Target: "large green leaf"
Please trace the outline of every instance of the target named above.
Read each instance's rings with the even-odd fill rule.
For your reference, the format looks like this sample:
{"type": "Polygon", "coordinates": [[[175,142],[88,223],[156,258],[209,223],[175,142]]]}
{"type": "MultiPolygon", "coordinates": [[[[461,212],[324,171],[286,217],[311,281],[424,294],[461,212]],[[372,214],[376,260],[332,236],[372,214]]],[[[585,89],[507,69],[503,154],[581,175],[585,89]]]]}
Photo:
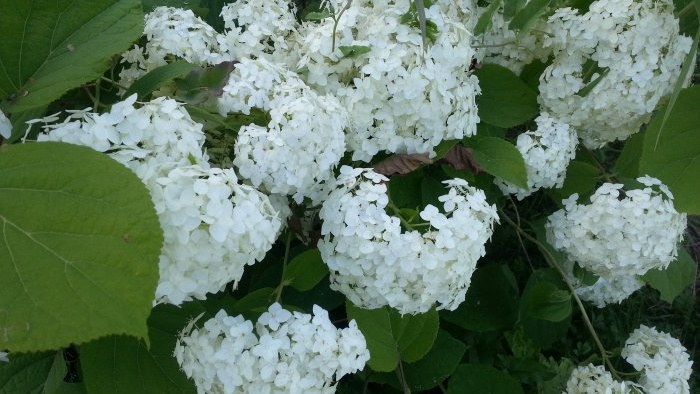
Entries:
{"type": "Polygon", "coordinates": [[[386,307],[369,310],[360,308],[348,302],[346,308],[349,319],[355,319],[359,328],[364,334],[371,357],[368,363],[373,370],[387,372],[395,369],[399,361],[414,362],[422,358],[431,348],[435,340],[439,326],[439,317],[435,309],[423,314],[401,316],[397,311],[386,307]]]}
{"type": "Polygon", "coordinates": [[[57,356],[61,356],[60,352],[47,352],[17,355],[10,355],[10,363],[4,364],[0,364],[0,394],[6,394],[22,393],[33,394],[38,394],[43,393],[46,382],[51,372],[57,356]]]}
{"type": "Polygon", "coordinates": [[[523,393],[522,387],[514,378],[503,372],[498,370],[491,366],[482,364],[460,364],[456,369],[449,382],[447,394],[461,394],[465,393],[476,394],[519,394],[523,393]]]}
{"type": "Polygon", "coordinates": [[[194,383],[181,371],[173,354],[177,337],[188,321],[204,313],[204,308],[197,302],[190,302],[178,307],[167,305],[158,305],[148,319],[150,345],[149,349],[144,342],[132,337],[120,336],[112,336],[93,341],[81,346],[81,362],[85,383],[89,393],[133,394],[168,393],[196,393],[194,383]]]}
{"type": "Polygon", "coordinates": [[[536,92],[516,75],[506,68],[499,65],[485,64],[476,72],[482,92],[477,98],[478,112],[481,121],[493,125],[504,128],[510,128],[521,124],[537,115],[539,111],[536,92]]]}
{"type": "Polygon", "coordinates": [[[569,291],[560,289],[553,283],[546,281],[541,281],[533,285],[523,296],[527,295],[527,299],[522,301],[525,306],[524,312],[531,317],[538,319],[554,322],[559,322],[571,316],[572,309],[571,298],[571,294],[569,291]]]}
{"type": "Polygon", "coordinates": [[[328,275],[328,266],[323,262],[318,249],[310,249],[301,253],[293,258],[285,269],[283,280],[292,287],[300,291],[307,291],[315,287],[324,277],[328,275]]]}
{"type": "Polygon", "coordinates": [[[154,69],[141,77],[132,84],[123,96],[127,97],[135,93],[142,99],[168,82],[172,81],[175,77],[181,77],[192,71],[200,69],[200,66],[189,63],[183,60],[179,60],[154,69]]]}
{"type": "Polygon", "coordinates": [[[522,188],[527,188],[527,173],[523,157],[514,145],[503,139],[495,137],[484,137],[464,140],[466,144],[473,149],[473,154],[478,166],[486,172],[522,188]]]}
{"type": "Polygon", "coordinates": [[[0,0],[0,25],[5,33],[0,43],[0,98],[9,100],[7,109],[11,112],[22,111],[46,105],[58,98],[65,92],[86,82],[96,79],[107,69],[111,57],[124,51],[143,33],[143,17],[140,0],[81,0],[65,1],[43,0],[24,1],[0,0]]]}
{"type": "MultiPolygon", "coordinates": [[[[565,336],[571,323],[571,315],[569,312],[562,320],[557,320],[549,318],[544,320],[541,316],[533,316],[531,311],[541,309],[533,306],[532,304],[537,302],[538,298],[534,293],[537,293],[541,283],[546,283],[554,285],[558,290],[567,291],[567,287],[563,282],[558,273],[552,268],[546,268],[535,271],[530,277],[521,296],[520,305],[520,322],[526,334],[539,346],[546,349],[565,336]]],[[[561,313],[561,309],[555,308],[558,313],[561,313]]],[[[544,312],[546,315],[546,308],[544,312]]]]}
{"type": "Polygon", "coordinates": [[[579,194],[579,200],[585,199],[593,192],[600,176],[600,171],[594,165],[581,161],[574,161],[570,162],[567,168],[565,180],[561,188],[547,189],[547,192],[559,205],[563,199],[565,199],[575,193],[579,194]]]}
{"type": "MultiPolygon", "coordinates": [[[[418,361],[414,363],[407,363],[403,364],[403,375],[406,383],[411,390],[427,390],[435,387],[444,380],[451,375],[461,360],[467,348],[465,344],[451,336],[447,331],[439,330],[436,337],[434,345],[426,355],[418,361]]],[[[401,384],[398,379],[396,373],[387,372],[389,373],[375,373],[370,376],[371,382],[388,383],[397,389],[401,389],[401,384]]]]}
{"type": "Polygon", "coordinates": [[[665,270],[660,270],[656,269],[647,272],[642,278],[649,285],[660,292],[660,298],[665,301],[670,303],[686,288],[691,284],[695,282],[697,270],[697,265],[693,259],[684,248],[681,248],[677,259],[672,262],[665,270]]]}
{"type": "Polygon", "coordinates": [[[149,193],[133,172],[107,156],[85,147],[55,142],[0,146],[0,273],[0,337],[0,347],[15,351],[36,351],[59,348],[72,343],[80,343],[113,333],[146,336],[146,319],[151,309],[158,276],[158,259],[162,243],[162,232],[149,193]]]}
{"type": "Polygon", "coordinates": [[[518,314],[518,292],[511,280],[512,275],[506,266],[498,264],[491,264],[478,268],[473,274],[471,283],[466,296],[465,302],[454,311],[441,312],[442,317],[446,320],[468,330],[479,332],[491,331],[511,327],[516,321],[518,314]]]}
{"type": "MultiPolygon", "coordinates": [[[[678,210],[692,214],[700,214],[700,200],[697,196],[698,192],[697,183],[700,178],[700,86],[694,86],[681,92],[662,130],[661,125],[663,117],[658,115],[649,125],[645,134],[642,156],[639,164],[640,174],[646,174],[658,178],[668,186],[673,193],[675,198],[674,204],[678,210]]],[[[665,113],[662,109],[658,113],[665,113]]]]}

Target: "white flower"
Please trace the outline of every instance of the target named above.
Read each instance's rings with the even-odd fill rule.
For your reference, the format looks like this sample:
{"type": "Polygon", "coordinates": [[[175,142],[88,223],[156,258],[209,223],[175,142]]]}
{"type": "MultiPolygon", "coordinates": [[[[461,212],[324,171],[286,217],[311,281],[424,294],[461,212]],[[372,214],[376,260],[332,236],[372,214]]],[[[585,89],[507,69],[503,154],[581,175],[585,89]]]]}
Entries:
{"type": "Polygon", "coordinates": [[[195,64],[217,64],[229,58],[222,53],[217,40],[219,35],[212,27],[198,17],[190,10],[162,6],[156,8],[145,16],[144,34],[147,40],[145,47],[141,48],[137,46],[122,54],[122,62],[132,63],[130,67],[125,67],[120,73],[120,85],[128,86],[141,76],[156,68],[167,64],[166,58],[171,55],[195,64]]]}
{"type": "Polygon", "coordinates": [[[642,177],[637,180],[644,185],[644,189],[622,190],[623,185],[606,183],[599,188],[591,197],[591,205],[576,205],[577,193],[563,201],[565,208],[552,214],[546,225],[548,242],[566,254],[568,259],[593,273],[609,280],[615,278],[642,275],[651,269],[665,269],[677,254],[677,245],[682,239],[687,220],[685,213],[679,213],[674,209],[672,195],[660,181],[649,177],[642,177]]]}
{"type": "Polygon", "coordinates": [[[436,24],[439,35],[423,50],[420,30],[400,21],[410,8],[411,0],[400,0],[390,4],[365,1],[353,1],[336,24],[331,17],[316,23],[305,23],[293,37],[296,41],[293,50],[300,54],[296,66],[309,84],[326,94],[333,93],[348,110],[350,122],[347,142],[355,160],[368,161],[380,151],[403,153],[434,153],[432,149],[445,139],[458,139],[475,134],[478,120],[475,97],[480,92],[477,78],[466,71],[474,55],[469,29],[459,20],[448,15],[437,4],[426,10],[426,17],[436,24]],[[345,56],[340,48],[365,47],[369,52],[355,56],[345,56]],[[335,41],[331,37],[335,29],[335,41]]]}
{"type": "Polygon", "coordinates": [[[495,207],[488,204],[482,191],[475,189],[462,180],[447,181],[448,193],[440,198],[445,213],[430,205],[420,212],[420,217],[431,226],[423,235],[416,230],[402,232],[400,218],[390,216],[385,212],[388,202],[384,177],[368,169],[355,169],[342,166],[336,189],[324,203],[319,214],[323,222],[322,233],[324,237],[318,244],[321,255],[331,272],[331,288],[343,292],[355,305],[370,309],[388,305],[404,313],[424,313],[437,304],[439,309],[455,309],[463,301],[478,259],[485,254],[484,245],[491,235],[497,216],[495,207]]]}
{"type": "Polygon", "coordinates": [[[10,138],[12,131],[12,124],[2,111],[0,111],[0,137],[6,139],[10,138]]]}
{"type": "Polygon", "coordinates": [[[198,393],[294,393],[298,394],[315,393],[334,393],[336,383],[345,375],[362,370],[369,359],[369,355],[364,337],[353,319],[345,329],[338,329],[330,322],[327,311],[314,304],[313,315],[283,310],[280,305],[275,303],[263,314],[255,325],[241,316],[230,317],[222,310],[200,328],[193,328],[194,322],[187,326],[176,343],[175,356],[185,374],[195,381],[198,393]]]}
{"type": "Polygon", "coordinates": [[[640,126],[648,121],[657,104],[671,93],[679,76],[684,59],[690,50],[692,39],[679,35],[678,19],[673,14],[673,3],[669,0],[598,0],[591,4],[587,13],[580,15],[570,8],[559,9],[549,18],[545,44],[553,49],[555,58],[540,77],[539,102],[551,114],[577,129],[584,144],[590,148],[597,148],[610,141],[623,140],[639,130],[640,126]],[[580,91],[594,81],[599,81],[586,95],[580,91]]]}
{"type": "Polygon", "coordinates": [[[630,390],[631,382],[619,382],[615,380],[609,372],[607,372],[603,366],[596,366],[589,364],[585,366],[579,366],[573,371],[566,384],[565,394],[625,394],[635,392],[630,390]]]}
{"type": "Polygon", "coordinates": [[[241,128],[234,146],[235,157],[232,163],[239,168],[239,174],[250,181],[253,185],[271,193],[290,195],[298,204],[305,198],[310,198],[313,204],[319,204],[329,192],[330,187],[325,183],[333,177],[333,170],[345,152],[345,139],[344,130],[347,124],[347,113],[334,96],[320,96],[303,83],[296,75],[264,59],[251,60],[243,59],[231,74],[223,95],[219,100],[220,112],[235,111],[249,112],[252,106],[269,112],[270,120],[266,126],[248,125],[241,128]]]}
{"type": "Polygon", "coordinates": [[[517,141],[517,148],[522,155],[525,162],[529,189],[525,190],[499,179],[495,182],[504,193],[515,193],[517,198],[521,200],[541,188],[562,188],[568,164],[575,156],[576,147],[578,142],[576,131],[567,125],[551,117],[548,113],[543,113],[535,119],[538,128],[534,131],[528,131],[519,135],[517,141]]]}
{"type": "Polygon", "coordinates": [[[3,351],[0,351],[0,362],[9,362],[8,353],[3,351]]]}
{"type": "Polygon", "coordinates": [[[645,393],[650,394],[689,394],[689,385],[688,380],[692,372],[692,363],[686,350],[679,341],[668,334],[643,325],[633,332],[627,340],[621,354],[637,371],[644,372],[638,383],[642,385],[645,393]]]}
{"type": "Polygon", "coordinates": [[[296,11],[294,3],[284,0],[241,0],[226,5],[222,8],[221,15],[227,30],[225,34],[219,37],[219,42],[224,50],[228,51],[231,58],[236,59],[247,57],[263,57],[274,52],[287,50],[287,45],[285,37],[295,30],[296,24],[295,15],[296,11]]]}

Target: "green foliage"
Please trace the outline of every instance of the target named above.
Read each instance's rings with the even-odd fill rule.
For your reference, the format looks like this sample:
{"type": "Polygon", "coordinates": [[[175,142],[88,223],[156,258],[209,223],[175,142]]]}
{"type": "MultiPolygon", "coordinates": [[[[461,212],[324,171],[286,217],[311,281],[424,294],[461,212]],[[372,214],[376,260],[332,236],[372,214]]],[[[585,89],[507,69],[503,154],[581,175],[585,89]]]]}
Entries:
{"type": "Polygon", "coordinates": [[[560,290],[554,283],[543,281],[534,284],[529,290],[527,299],[525,299],[523,311],[528,316],[537,319],[553,322],[559,322],[571,316],[572,309],[570,292],[565,290],[560,290]]]}
{"type": "Polygon", "coordinates": [[[525,32],[530,28],[547,9],[552,0],[531,0],[514,15],[508,26],[510,30],[525,32]]]}
{"type": "Polygon", "coordinates": [[[685,89],[681,92],[675,105],[671,111],[667,121],[662,129],[663,118],[659,116],[653,119],[649,125],[645,134],[640,165],[640,173],[650,175],[659,179],[667,185],[675,197],[674,204],[677,210],[693,214],[700,214],[700,201],[697,197],[697,181],[700,177],[700,120],[700,86],[685,89]]]}
{"type": "Polygon", "coordinates": [[[520,321],[527,335],[542,348],[548,348],[565,335],[571,321],[571,311],[570,300],[562,295],[568,290],[557,272],[550,268],[544,268],[536,271],[530,276],[521,296],[520,305],[520,321]]]}
{"type": "Polygon", "coordinates": [[[284,272],[283,281],[299,291],[308,291],[317,285],[328,273],[328,268],[321,258],[320,253],[318,249],[309,249],[293,258],[289,263],[284,272]]]}
{"type": "Polygon", "coordinates": [[[679,253],[677,259],[672,262],[665,270],[651,270],[641,277],[649,285],[660,292],[660,299],[671,304],[677,296],[690,285],[694,283],[697,273],[697,265],[692,258],[684,248],[679,248],[679,253]]]}
{"type": "Polygon", "coordinates": [[[61,351],[57,352],[45,352],[17,355],[12,358],[12,362],[7,364],[0,364],[0,393],[38,393],[43,393],[51,375],[57,357],[61,357],[61,351]]]}
{"type": "Polygon", "coordinates": [[[522,188],[527,188],[527,173],[523,157],[516,147],[511,143],[503,139],[492,137],[486,137],[467,140],[466,145],[473,149],[473,154],[478,166],[486,172],[496,177],[511,183],[522,188]]]}
{"type": "Polygon", "coordinates": [[[187,393],[195,394],[196,390],[193,381],[188,379],[180,369],[173,355],[176,341],[181,330],[192,320],[205,313],[203,306],[196,302],[190,302],[180,307],[169,305],[160,305],[154,308],[148,320],[150,347],[137,338],[124,336],[109,336],[87,343],[80,348],[85,385],[90,393],[110,392],[114,394],[187,393]]]}
{"type": "Polygon", "coordinates": [[[0,251],[0,316],[0,347],[14,351],[34,351],[54,349],[73,343],[80,343],[112,333],[121,333],[143,337],[146,333],[145,319],[151,310],[158,273],[157,263],[162,241],[159,224],[147,190],[134,173],[110,158],[91,149],[63,143],[43,143],[0,147],[0,217],[2,223],[0,251]]]}
{"type": "Polygon", "coordinates": [[[145,97],[173,79],[179,77],[183,76],[195,70],[199,70],[200,66],[189,63],[185,61],[176,61],[157,68],[149,72],[134,82],[127,90],[123,97],[127,97],[135,93],[141,98],[145,97]]]}
{"type": "Polygon", "coordinates": [[[111,57],[124,51],[142,34],[143,18],[140,0],[79,0],[68,2],[59,2],[47,0],[22,1],[0,0],[0,23],[6,31],[23,33],[5,35],[0,45],[0,63],[4,72],[0,74],[0,98],[7,100],[3,111],[20,112],[45,106],[67,91],[84,83],[99,78],[108,67],[111,57]]]}
{"type": "Polygon", "coordinates": [[[349,302],[346,305],[348,319],[354,319],[365,336],[371,357],[367,364],[374,370],[380,372],[387,372],[395,370],[400,361],[413,362],[420,360],[431,348],[435,340],[439,326],[439,318],[436,311],[432,310],[424,314],[414,315],[401,315],[393,309],[385,307],[370,310],[359,308],[349,302]]]}
{"type": "Polygon", "coordinates": [[[575,193],[579,194],[579,201],[583,201],[587,197],[595,191],[600,174],[598,169],[594,166],[588,163],[574,160],[568,166],[565,180],[562,188],[547,189],[548,194],[559,203],[564,199],[575,193]]]}
{"type": "Polygon", "coordinates": [[[460,364],[455,371],[451,378],[447,393],[450,394],[460,394],[464,393],[477,394],[515,394],[524,393],[521,387],[516,380],[507,374],[488,365],[478,364],[460,364]]]}
{"type": "Polygon", "coordinates": [[[481,121],[498,127],[507,128],[519,125],[535,117],[539,112],[539,106],[536,92],[511,71],[499,65],[486,64],[474,73],[479,79],[482,92],[476,99],[481,121]]]}
{"type": "Polygon", "coordinates": [[[510,327],[514,324],[518,316],[518,290],[513,281],[512,273],[507,266],[498,264],[490,264],[479,268],[474,272],[469,289],[464,303],[459,306],[455,311],[446,311],[441,313],[441,317],[448,321],[468,330],[478,332],[484,332],[502,329],[510,327]]]}

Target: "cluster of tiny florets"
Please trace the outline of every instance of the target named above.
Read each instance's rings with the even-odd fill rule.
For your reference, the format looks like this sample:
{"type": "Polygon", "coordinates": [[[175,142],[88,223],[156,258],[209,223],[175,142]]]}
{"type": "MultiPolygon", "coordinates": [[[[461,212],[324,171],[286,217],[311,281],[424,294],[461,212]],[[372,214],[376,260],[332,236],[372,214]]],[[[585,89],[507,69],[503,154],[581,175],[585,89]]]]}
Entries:
{"type": "Polygon", "coordinates": [[[306,23],[299,30],[293,50],[300,54],[296,67],[303,70],[300,74],[312,86],[322,92],[334,94],[351,115],[347,141],[354,160],[368,161],[377,153],[383,151],[402,153],[433,153],[433,148],[444,139],[458,139],[475,134],[478,120],[475,97],[479,93],[478,80],[467,71],[474,55],[469,29],[460,21],[449,16],[438,3],[426,10],[426,17],[436,25],[438,34],[424,46],[420,30],[401,20],[409,11],[411,0],[401,0],[390,3],[362,1],[351,2],[337,23],[330,17],[318,23],[306,23]],[[366,49],[366,53],[348,54],[346,48],[366,49]]]}
{"type": "Polygon", "coordinates": [[[241,128],[234,146],[235,155],[233,163],[238,169],[241,176],[270,193],[291,195],[298,204],[306,197],[318,205],[327,194],[328,187],[325,183],[333,177],[333,170],[345,153],[345,137],[344,130],[348,122],[345,110],[334,96],[321,96],[308,87],[297,75],[263,58],[254,60],[245,59],[236,65],[224,89],[224,95],[217,101],[221,114],[238,111],[248,113],[253,107],[269,112],[270,120],[266,126],[251,124],[241,128]]]}
{"type": "Polygon", "coordinates": [[[692,363],[686,350],[682,345],[679,340],[666,333],[657,331],[655,328],[642,325],[632,333],[625,343],[621,353],[622,357],[638,371],[644,374],[637,382],[643,387],[645,394],[689,394],[689,385],[688,380],[692,372],[692,363]]]}
{"type": "Polygon", "coordinates": [[[677,255],[677,245],[682,238],[686,225],[686,214],[677,212],[674,207],[672,195],[666,186],[656,179],[648,177],[637,178],[644,188],[623,191],[623,185],[607,183],[598,188],[590,198],[591,204],[587,205],[576,204],[579,195],[575,194],[563,201],[564,208],[550,215],[547,225],[547,239],[556,248],[564,252],[570,260],[599,276],[608,278],[621,276],[642,275],[651,269],[665,269],[677,255]]]}
{"type": "Polygon", "coordinates": [[[495,182],[504,193],[514,193],[519,201],[541,188],[562,188],[569,162],[575,157],[575,153],[578,142],[576,131],[568,125],[553,118],[548,113],[543,113],[535,119],[537,130],[524,132],[518,136],[516,147],[522,155],[526,166],[528,186],[527,190],[518,187],[501,180],[495,182]]]}
{"type": "Polygon", "coordinates": [[[158,98],[137,108],[134,96],[115,104],[109,112],[99,114],[82,111],[72,113],[61,123],[52,123],[44,126],[45,133],[38,136],[38,141],[59,141],[88,146],[109,155],[134,171],[149,189],[164,233],[164,241],[159,264],[159,281],[156,293],[156,301],[178,304],[193,298],[204,299],[207,293],[219,292],[227,283],[236,283],[242,276],[244,267],[263,258],[274,242],[283,224],[266,196],[249,186],[239,185],[234,171],[211,168],[202,147],[204,140],[202,125],[194,122],[181,104],[172,99],[158,98]]]}
{"type": "Polygon", "coordinates": [[[275,302],[254,324],[241,316],[231,317],[222,310],[200,328],[186,327],[176,345],[175,356],[185,374],[195,381],[198,393],[289,393],[303,394],[312,393],[334,394],[336,382],[343,376],[363,369],[370,356],[363,336],[352,319],[347,328],[337,329],[329,319],[327,311],[317,306],[313,306],[313,315],[287,311],[275,302]]]}
{"type": "Polygon", "coordinates": [[[612,376],[603,366],[594,366],[592,363],[585,366],[579,366],[573,370],[566,384],[564,394],[626,394],[630,393],[630,382],[618,382],[612,376]]]}
{"type": "Polygon", "coordinates": [[[597,148],[610,141],[623,140],[639,130],[641,125],[648,121],[657,104],[671,93],[680,74],[682,64],[691,47],[692,39],[679,34],[679,23],[673,12],[673,2],[666,0],[599,0],[592,3],[584,15],[571,8],[558,9],[549,19],[545,42],[554,52],[554,59],[540,77],[539,102],[546,110],[577,129],[584,144],[590,148],[597,148]]]}
{"type": "Polygon", "coordinates": [[[321,207],[320,217],[323,221],[322,233],[324,237],[319,243],[319,250],[331,273],[331,287],[343,293],[356,305],[369,309],[388,305],[404,313],[424,313],[438,303],[438,309],[455,309],[463,301],[478,259],[485,254],[484,244],[491,237],[494,222],[498,220],[495,208],[487,203],[483,192],[470,186],[463,180],[454,179],[445,183],[449,191],[438,199],[443,203],[442,212],[431,204],[420,212],[420,217],[430,225],[424,234],[416,230],[402,231],[401,218],[385,213],[388,202],[385,178],[371,170],[343,167],[335,189],[321,207]]]}

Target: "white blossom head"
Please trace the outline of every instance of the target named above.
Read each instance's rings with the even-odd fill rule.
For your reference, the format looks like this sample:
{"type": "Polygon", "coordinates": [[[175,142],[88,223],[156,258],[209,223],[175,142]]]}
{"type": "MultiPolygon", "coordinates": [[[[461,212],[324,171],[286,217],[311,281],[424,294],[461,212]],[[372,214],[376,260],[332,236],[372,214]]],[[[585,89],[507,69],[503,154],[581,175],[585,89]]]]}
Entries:
{"type": "Polygon", "coordinates": [[[686,227],[687,215],[676,211],[673,205],[673,198],[668,188],[655,178],[643,177],[637,179],[644,187],[640,189],[622,190],[623,184],[604,183],[591,197],[589,206],[576,204],[579,195],[575,194],[563,201],[564,208],[552,214],[546,225],[548,242],[557,249],[565,253],[568,259],[595,274],[607,278],[628,277],[636,275],[642,275],[651,269],[665,269],[677,255],[677,245],[682,239],[686,227]]]}
{"type": "Polygon", "coordinates": [[[333,393],[338,380],[344,376],[362,370],[369,359],[369,354],[364,337],[353,319],[345,329],[338,329],[329,321],[328,312],[318,306],[313,306],[313,315],[287,311],[275,302],[254,324],[241,316],[231,317],[222,310],[200,328],[193,328],[194,322],[184,329],[176,345],[175,356],[185,374],[194,380],[198,393],[294,393],[298,394],[315,393],[333,393]]]}
{"type": "Polygon", "coordinates": [[[679,340],[666,333],[657,331],[655,328],[642,325],[634,331],[626,341],[621,353],[622,357],[638,371],[644,374],[637,382],[643,387],[645,393],[652,394],[689,394],[689,388],[688,381],[692,372],[692,362],[687,351],[682,345],[679,340]]]}
{"type": "Polygon", "coordinates": [[[566,384],[564,394],[626,394],[631,393],[630,388],[632,384],[629,382],[622,382],[616,381],[608,371],[602,366],[594,366],[592,363],[585,366],[579,366],[573,370],[566,384]]]}
{"type": "Polygon", "coordinates": [[[555,58],[540,77],[539,102],[547,111],[577,129],[584,145],[593,149],[615,140],[623,140],[639,130],[641,125],[647,122],[659,102],[671,93],[680,74],[684,59],[691,49],[692,39],[679,35],[679,23],[673,12],[673,3],[669,0],[598,0],[591,4],[588,12],[582,15],[570,8],[559,9],[549,19],[545,43],[554,50],[555,58]]]}
{"type": "Polygon", "coordinates": [[[578,142],[576,131],[568,125],[553,118],[547,113],[543,113],[535,119],[538,129],[520,134],[517,139],[516,147],[523,157],[527,173],[528,189],[522,189],[499,179],[494,182],[505,193],[512,193],[516,195],[517,199],[521,200],[541,188],[561,188],[564,182],[569,161],[573,160],[578,142]]]}
{"type": "Polygon", "coordinates": [[[465,181],[456,179],[446,182],[447,193],[439,198],[442,203],[442,209],[429,205],[419,213],[428,229],[422,233],[416,230],[401,230],[401,218],[385,213],[389,201],[384,177],[368,169],[355,169],[342,166],[336,188],[324,203],[319,214],[323,221],[322,232],[324,237],[319,243],[320,254],[331,271],[331,287],[345,294],[355,305],[369,309],[388,305],[403,313],[424,313],[437,304],[437,308],[454,310],[463,301],[478,259],[485,254],[485,244],[492,234],[494,222],[498,220],[495,207],[488,204],[483,192],[468,185],[465,181]]]}

